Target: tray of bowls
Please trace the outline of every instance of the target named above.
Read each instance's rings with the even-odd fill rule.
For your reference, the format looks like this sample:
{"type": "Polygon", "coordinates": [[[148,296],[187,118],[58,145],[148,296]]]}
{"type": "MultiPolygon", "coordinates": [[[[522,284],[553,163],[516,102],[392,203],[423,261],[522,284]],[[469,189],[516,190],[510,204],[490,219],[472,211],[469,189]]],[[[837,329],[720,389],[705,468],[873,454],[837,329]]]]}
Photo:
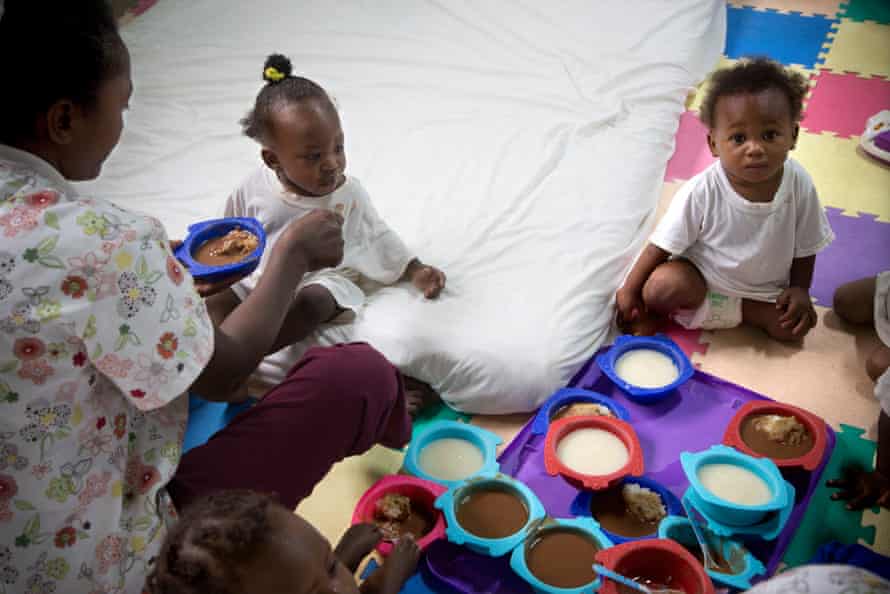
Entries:
{"type": "Polygon", "coordinates": [[[819,418],[803,409],[780,403],[695,369],[679,347],[667,337],[621,337],[591,358],[566,387],[553,394],[498,457],[499,437],[467,423],[448,421],[433,422],[414,438],[406,454],[404,474],[383,479],[364,496],[353,520],[378,522],[393,543],[400,535],[386,522],[407,522],[416,508],[423,519],[412,532],[424,551],[421,574],[430,591],[514,593],[565,593],[633,591],[593,571],[594,563],[653,588],[663,587],[688,594],[706,594],[716,587],[740,591],[776,572],[835,445],[834,432],[819,418]],[[403,495],[397,501],[381,499],[388,493],[403,495]],[[708,542],[707,561],[698,541],[708,542]]]}

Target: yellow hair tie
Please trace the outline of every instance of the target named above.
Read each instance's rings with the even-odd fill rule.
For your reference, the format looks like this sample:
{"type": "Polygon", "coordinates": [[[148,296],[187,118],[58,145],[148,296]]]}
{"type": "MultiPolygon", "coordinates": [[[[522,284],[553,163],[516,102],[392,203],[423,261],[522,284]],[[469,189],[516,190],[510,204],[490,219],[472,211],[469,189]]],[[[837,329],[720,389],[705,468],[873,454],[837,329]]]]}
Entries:
{"type": "Polygon", "coordinates": [[[286,75],[274,67],[270,66],[264,70],[264,76],[268,81],[275,82],[279,82],[284,79],[286,75]]]}

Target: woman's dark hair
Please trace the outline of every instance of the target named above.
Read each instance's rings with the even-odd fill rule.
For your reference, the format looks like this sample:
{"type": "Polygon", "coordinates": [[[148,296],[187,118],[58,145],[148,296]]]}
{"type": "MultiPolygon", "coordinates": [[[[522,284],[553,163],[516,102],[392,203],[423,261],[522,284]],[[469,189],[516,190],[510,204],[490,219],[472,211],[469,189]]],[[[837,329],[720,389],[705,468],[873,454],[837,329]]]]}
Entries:
{"type": "Polygon", "coordinates": [[[250,560],[270,531],[268,516],[269,507],[278,504],[271,497],[251,491],[238,490],[222,492],[202,498],[189,505],[167,536],[146,583],[149,594],[236,594],[239,590],[239,580],[235,570],[238,565],[250,560]]]}
{"type": "Polygon", "coordinates": [[[755,57],[741,60],[731,67],[718,70],[711,76],[708,87],[700,109],[700,119],[709,128],[714,128],[716,123],[715,110],[718,98],[731,95],[759,93],[768,89],[777,89],[787,97],[793,124],[798,124],[801,118],[804,100],[809,88],[808,80],[802,75],[768,58],[762,57],[755,57]]]}
{"type": "Polygon", "coordinates": [[[6,0],[4,13],[0,19],[0,71],[6,81],[15,86],[0,93],[0,142],[15,143],[33,135],[36,118],[61,99],[68,99],[87,108],[94,107],[100,84],[121,72],[127,60],[126,48],[119,35],[116,21],[106,0],[81,0],[61,2],[57,0],[6,0]]]}
{"type": "Polygon", "coordinates": [[[332,110],[336,108],[324,89],[316,83],[306,78],[293,75],[292,63],[288,58],[280,54],[273,54],[268,57],[263,67],[263,79],[266,83],[257,96],[254,106],[240,122],[244,134],[261,143],[266,141],[272,125],[272,115],[276,109],[311,99],[320,99],[329,104],[332,110]]]}

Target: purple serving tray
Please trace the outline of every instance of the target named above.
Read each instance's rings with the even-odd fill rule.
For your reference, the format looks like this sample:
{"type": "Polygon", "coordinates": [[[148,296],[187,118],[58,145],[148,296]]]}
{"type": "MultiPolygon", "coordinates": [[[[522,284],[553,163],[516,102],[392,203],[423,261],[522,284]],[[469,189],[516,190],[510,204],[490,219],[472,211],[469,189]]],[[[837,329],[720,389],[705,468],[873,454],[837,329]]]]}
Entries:
{"type": "MultiPolygon", "coordinates": [[[[725,429],[738,408],[749,400],[770,400],[761,395],[698,370],[689,381],[668,398],[654,405],[640,405],[628,399],[599,369],[593,356],[566,386],[588,389],[614,398],[627,409],[642,446],[647,476],[663,484],[680,498],[689,485],[679,461],[679,454],[684,451],[700,451],[722,442],[725,429]]],[[[524,594],[531,591],[523,582],[505,577],[510,571],[505,559],[490,559],[446,542],[427,551],[424,573],[454,592],[491,592],[495,594],[524,594]]],[[[551,517],[571,517],[569,506],[579,491],[557,476],[550,476],[544,468],[543,454],[545,435],[532,435],[530,419],[500,456],[501,471],[520,479],[536,493],[551,517]]],[[[836,443],[834,431],[828,426],[826,451],[819,466],[811,472],[794,469],[783,469],[783,475],[796,489],[795,506],[784,529],[774,541],[764,541],[756,538],[745,540],[749,549],[767,567],[767,577],[776,571],[809,503],[836,443]]]]}

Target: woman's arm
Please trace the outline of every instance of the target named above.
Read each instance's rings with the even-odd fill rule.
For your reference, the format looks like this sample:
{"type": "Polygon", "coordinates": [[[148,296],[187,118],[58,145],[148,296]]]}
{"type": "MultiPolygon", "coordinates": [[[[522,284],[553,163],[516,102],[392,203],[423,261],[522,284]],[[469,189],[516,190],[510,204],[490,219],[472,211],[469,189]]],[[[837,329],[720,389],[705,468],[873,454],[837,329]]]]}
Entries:
{"type": "Polygon", "coordinates": [[[215,346],[212,358],[191,388],[207,400],[226,399],[232,396],[237,383],[252,372],[272,347],[290,307],[293,293],[305,273],[324,267],[335,266],[341,261],[343,251],[342,218],[330,211],[315,211],[291,224],[283,233],[273,248],[270,259],[256,287],[245,300],[232,311],[215,329],[215,346]]]}

